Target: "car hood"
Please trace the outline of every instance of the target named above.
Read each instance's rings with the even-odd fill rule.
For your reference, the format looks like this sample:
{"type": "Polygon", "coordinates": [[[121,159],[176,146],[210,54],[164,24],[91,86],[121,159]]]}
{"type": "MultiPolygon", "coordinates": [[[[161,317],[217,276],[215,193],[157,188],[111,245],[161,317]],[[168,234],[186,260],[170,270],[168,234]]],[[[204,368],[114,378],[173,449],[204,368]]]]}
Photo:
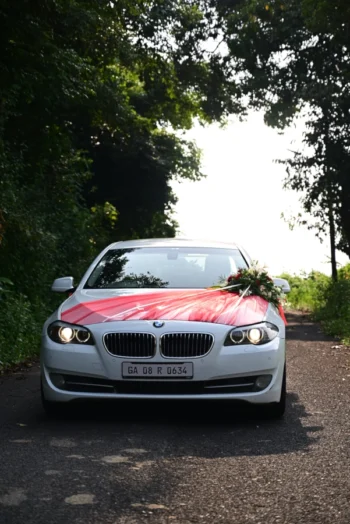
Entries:
{"type": "Polygon", "coordinates": [[[60,312],[61,320],[70,323],[88,325],[100,323],[130,320],[168,320],[215,323],[231,326],[241,326],[257,323],[265,320],[269,305],[267,301],[258,296],[241,297],[237,294],[219,290],[164,290],[128,291],[123,293],[112,291],[77,290],[62,306],[60,312]]]}

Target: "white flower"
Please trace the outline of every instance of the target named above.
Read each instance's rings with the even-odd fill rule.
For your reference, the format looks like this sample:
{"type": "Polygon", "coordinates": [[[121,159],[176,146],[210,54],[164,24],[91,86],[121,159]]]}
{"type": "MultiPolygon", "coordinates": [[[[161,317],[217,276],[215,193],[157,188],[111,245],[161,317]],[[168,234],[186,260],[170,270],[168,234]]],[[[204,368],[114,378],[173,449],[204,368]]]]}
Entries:
{"type": "Polygon", "coordinates": [[[266,267],[262,266],[259,266],[257,261],[254,261],[251,267],[251,269],[258,273],[267,273],[266,267]]]}

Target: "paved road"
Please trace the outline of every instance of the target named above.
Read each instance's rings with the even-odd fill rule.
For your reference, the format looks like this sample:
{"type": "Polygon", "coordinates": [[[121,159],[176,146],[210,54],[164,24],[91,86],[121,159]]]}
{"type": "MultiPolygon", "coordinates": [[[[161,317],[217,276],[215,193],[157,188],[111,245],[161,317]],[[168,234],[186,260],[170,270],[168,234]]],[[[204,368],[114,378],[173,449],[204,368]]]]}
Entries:
{"type": "Polygon", "coordinates": [[[39,397],[38,372],[37,367],[0,380],[0,524],[75,524],[202,523],[273,524],[350,523],[350,475],[349,471],[350,417],[350,350],[332,347],[335,343],[323,336],[317,328],[300,315],[290,316],[288,355],[288,411],[284,422],[267,422],[236,412],[227,406],[157,405],[148,403],[109,406],[103,413],[95,409],[63,420],[48,420],[42,412],[39,397]]]}

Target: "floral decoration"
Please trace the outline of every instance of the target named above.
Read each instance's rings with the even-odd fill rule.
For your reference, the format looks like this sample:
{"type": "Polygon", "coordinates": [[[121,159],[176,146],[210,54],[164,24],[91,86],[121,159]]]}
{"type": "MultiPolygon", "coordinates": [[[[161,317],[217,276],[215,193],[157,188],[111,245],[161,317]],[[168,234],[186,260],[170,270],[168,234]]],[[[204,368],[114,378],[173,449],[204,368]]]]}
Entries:
{"type": "Polygon", "coordinates": [[[255,262],[249,269],[239,269],[237,273],[229,276],[229,277],[220,283],[220,287],[229,292],[238,293],[241,295],[247,296],[252,295],[259,296],[275,306],[275,307],[279,308],[285,296],[281,288],[275,286],[272,278],[268,274],[266,268],[260,268],[255,262]]]}

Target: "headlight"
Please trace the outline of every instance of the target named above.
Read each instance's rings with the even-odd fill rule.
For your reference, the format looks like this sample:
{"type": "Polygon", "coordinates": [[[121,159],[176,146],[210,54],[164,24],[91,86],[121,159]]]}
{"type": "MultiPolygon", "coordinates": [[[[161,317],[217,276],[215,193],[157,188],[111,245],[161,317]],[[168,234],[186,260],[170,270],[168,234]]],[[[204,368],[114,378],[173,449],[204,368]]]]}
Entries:
{"type": "Polygon", "coordinates": [[[87,328],[80,326],[72,324],[68,324],[60,321],[56,321],[49,326],[47,332],[50,339],[55,342],[62,344],[66,344],[70,343],[73,344],[94,345],[95,342],[91,333],[87,328]]]}
{"type": "Polygon", "coordinates": [[[279,332],[278,327],[273,324],[268,322],[264,322],[259,324],[243,327],[233,329],[228,335],[225,341],[224,345],[227,346],[247,344],[260,345],[265,344],[271,341],[276,338],[279,332]]]}

